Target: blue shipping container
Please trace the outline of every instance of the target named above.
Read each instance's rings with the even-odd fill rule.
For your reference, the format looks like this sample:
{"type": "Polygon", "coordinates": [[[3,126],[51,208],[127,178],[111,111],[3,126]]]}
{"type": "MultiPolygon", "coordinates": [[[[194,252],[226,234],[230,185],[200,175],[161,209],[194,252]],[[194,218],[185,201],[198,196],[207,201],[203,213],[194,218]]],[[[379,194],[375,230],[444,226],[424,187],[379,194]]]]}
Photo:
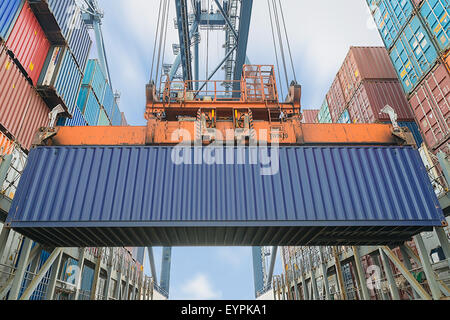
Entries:
{"type": "Polygon", "coordinates": [[[332,123],[332,119],[331,116],[327,99],[325,98],[321,108],[318,115],[318,123],[332,123]]]}
{"type": "Polygon", "coordinates": [[[58,93],[65,102],[69,110],[73,110],[75,107],[82,78],[82,75],[77,66],[74,58],[72,54],[69,50],[66,50],[63,58],[62,63],[55,81],[55,88],[58,93]]]}
{"type": "MultiPolygon", "coordinates": [[[[33,301],[44,300],[46,297],[48,285],[53,266],[46,272],[46,273],[28,300],[33,301]]],[[[37,270],[40,270],[51,254],[43,249],[39,257],[39,261],[37,265],[37,270]]],[[[28,276],[23,279],[20,291],[19,292],[19,299],[25,291],[25,290],[29,285],[31,281],[31,276],[28,276]]],[[[31,271],[32,273],[31,268],[32,264],[30,264],[27,268],[28,275],[31,271]]],[[[33,243],[32,248],[37,244],[33,243]]]]}
{"type": "Polygon", "coordinates": [[[56,46],[51,48],[48,55],[42,72],[38,82],[38,87],[42,86],[45,87],[50,87],[54,89],[59,97],[63,100],[69,112],[71,112],[75,107],[77,102],[78,94],[82,78],[82,74],[79,70],[72,53],[65,47],[56,46]]]}
{"type": "Polygon", "coordinates": [[[413,14],[413,3],[409,0],[367,0],[367,2],[371,11],[380,34],[387,48],[390,49],[400,33],[413,14]]]}
{"type": "Polygon", "coordinates": [[[22,8],[24,1],[22,0],[2,0],[0,3],[0,39],[2,39],[6,42],[10,32],[22,8]]]}
{"type": "Polygon", "coordinates": [[[68,43],[69,47],[73,54],[80,70],[84,71],[86,66],[87,61],[92,43],[87,27],[83,20],[81,16],[81,12],[77,7],[73,14],[74,14],[73,30],[72,30],[68,39],[68,43]]]}
{"type": "Polygon", "coordinates": [[[417,16],[414,16],[410,23],[405,28],[391,50],[390,57],[396,70],[405,92],[410,93],[421,80],[426,73],[436,64],[438,58],[438,54],[434,46],[428,33],[417,16]]]}
{"type": "Polygon", "coordinates": [[[337,122],[340,123],[345,124],[349,124],[351,123],[351,119],[348,109],[346,109],[342,114],[337,122]]]}
{"type": "Polygon", "coordinates": [[[82,113],[88,125],[92,126],[96,126],[97,124],[100,110],[100,106],[91,88],[83,85],[80,91],[78,100],[77,104],[79,109],[82,113]]]}
{"type": "Polygon", "coordinates": [[[137,252],[136,259],[142,266],[144,264],[145,248],[146,247],[141,247],[137,248],[137,252]]]}
{"type": "Polygon", "coordinates": [[[57,125],[60,126],[84,126],[88,125],[83,115],[78,107],[75,107],[73,111],[72,112],[72,119],[64,118],[60,118],[58,121],[57,125]]]}
{"type": "Polygon", "coordinates": [[[121,126],[122,120],[121,112],[117,104],[115,103],[114,102],[113,112],[112,121],[111,119],[112,126],[121,126]]]}
{"type": "Polygon", "coordinates": [[[209,245],[348,245],[397,244],[409,239],[412,235],[442,224],[444,217],[418,151],[411,147],[286,147],[270,150],[254,148],[218,147],[187,149],[157,146],[68,147],[39,147],[32,149],[7,219],[13,229],[41,243],[61,247],[83,246],[87,247],[209,245]]]}
{"type": "Polygon", "coordinates": [[[73,23],[74,17],[74,13],[76,13],[76,4],[75,0],[45,0],[48,4],[50,10],[53,14],[61,30],[61,32],[65,39],[67,40],[72,30],[73,23]]]}
{"type": "Polygon", "coordinates": [[[427,26],[436,42],[441,52],[447,51],[450,47],[450,2],[447,0],[424,0],[422,5],[420,9],[420,13],[426,22],[427,26]]]}
{"type": "Polygon", "coordinates": [[[104,90],[106,85],[106,78],[103,73],[100,66],[98,60],[94,59],[90,59],[87,63],[82,84],[87,86],[91,86],[99,102],[103,101],[104,90]]]}
{"type": "Polygon", "coordinates": [[[407,127],[412,133],[416,142],[417,146],[419,147],[421,146],[423,142],[423,138],[421,134],[420,130],[416,122],[400,122],[398,123],[400,127],[407,127]]]}
{"type": "Polygon", "coordinates": [[[105,91],[104,96],[102,103],[103,106],[110,120],[111,119],[112,119],[113,114],[114,100],[114,95],[111,86],[107,83],[105,87],[105,91]]]}

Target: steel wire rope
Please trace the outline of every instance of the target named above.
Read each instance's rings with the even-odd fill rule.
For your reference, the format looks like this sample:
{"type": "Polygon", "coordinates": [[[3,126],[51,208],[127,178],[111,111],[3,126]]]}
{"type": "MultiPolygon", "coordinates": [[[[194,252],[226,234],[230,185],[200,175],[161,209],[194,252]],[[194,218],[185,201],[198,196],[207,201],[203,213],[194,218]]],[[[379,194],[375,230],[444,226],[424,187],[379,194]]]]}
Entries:
{"type": "MultiPolygon", "coordinates": [[[[273,22],[272,15],[272,11],[271,7],[270,0],[267,0],[267,2],[269,10],[269,14],[271,26],[272,37],[275,55],[276,62],[277,68],[278,78],[281,79],[281,75],[280,71],[277,46],[275,35],[273,22]]],[[[280,82],[280,87],[281,95],[284,96],[283,86],[280,82]]]]}
{"type": "Polygon", "coordinates": [[[167,22],[166,15],[167,17],[166,11],[168,8],[168,0],[165,0],[163,11],[161,27],[159,39],[158,55],[156,73],[156,81],[158,81],[161,55],[162,43],[164,35],[164,31],[167,27],[167,22]]]}
{"type": "Polygon", "coordinates": [[[295,70],[293,62],[292,54],[291,50],[290,43],[287,31],[284,13],[281,2],[281,0],[278,0],[279,2],[281,16],[284,28],[285,36],[288,49],[292,70],[295,82],[297,82],[297,79],[295,70]]]}
{"type": "Polygon", "coordinates": [[[289,86],[288,74],[287,72],[286,61],[284,51],[284,47],[281,34],[281,28],[280,26],[278,12],[277,7],[276,0],[272,0],[274,10],[274,14],[277,32],[279,41],[281,57],[282,58],[283,66],[287,88],[288,90],[289,86]]]}
{"type": "MultiPolygon", "coordinates": [[[[167,37],[168,23],[166,23],[164,34],[163,47],[163,51],[161,63],[162,64],[162,68],[164,68],[164,62],[166,50],[167,37]]],[[[169,17],[170,6],[169,5],[169,0],[167,6],[166,21],[168,21],[169,17]]]]}
{"type": "Polygon", "coordinates": [[[152,61],[150,79],[150,81],[152,81],[153,75],[154,66],[154,62],[156,54],[156,49],[158,37],[160,21],[161,14],[162,2],[164,0],[160,0],[158,12],[157,26],[155,34],[155,38],[153,50],[152,61]]]}

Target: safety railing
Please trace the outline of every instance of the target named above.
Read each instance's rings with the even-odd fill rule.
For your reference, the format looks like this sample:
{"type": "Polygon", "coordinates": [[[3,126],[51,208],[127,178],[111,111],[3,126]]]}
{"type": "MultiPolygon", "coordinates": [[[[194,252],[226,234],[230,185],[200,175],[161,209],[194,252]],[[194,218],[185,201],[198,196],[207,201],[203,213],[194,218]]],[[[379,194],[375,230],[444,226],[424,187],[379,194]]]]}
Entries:
{"type": "Polygon", "coordinates": [[[177,103],[185,101],[223,102],[228,101],[241,101],[241,81],[216,81],[218,80],[200,81],[193,80],[191,81],[168,81],[162,82],[160,90],[160,100],[165,103],[177,103]],[[237,86],[238,90],[229,89],[237,86]]]}
{"type": "Polygon", "coordinates": [[[162,76],[160,83],[159,94],[159,99],[165,103],[177,103],[189,101],[220,102],[230,101],[251,102],[279,102],[274,67],[269,65],[244,65],[241,80],[201,80],[171,81],[167,75],[162,76]]]}
{"type": "Polygon", "coordinates": [[[269,65],[243,65],[242,83],[243,99],[246,101],[271,101],[278,102],[278,95],[276,83],[275,72],[274,67],[269,65]]]}

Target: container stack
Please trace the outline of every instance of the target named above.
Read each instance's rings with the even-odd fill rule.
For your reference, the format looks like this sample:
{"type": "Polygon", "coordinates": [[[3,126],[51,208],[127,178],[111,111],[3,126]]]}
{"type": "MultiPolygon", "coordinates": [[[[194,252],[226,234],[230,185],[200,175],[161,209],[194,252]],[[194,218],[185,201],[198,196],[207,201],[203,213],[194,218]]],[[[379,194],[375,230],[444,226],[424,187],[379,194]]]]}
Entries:
{"type": "Polygon", "coordinates": [[[389,115],[380,112],[386,105],[390,105],[397,113],[399,124],[408,127],[413,133],[419,146],[423,142],[417,125],[414,119],[414,115],[402,89],[402,86],[398,78],[387,51],[384,47],[351,47],[328,92],[325,101],[322,106],[319,118],[319,123],[390,123],[389,115]]]}
{"type": "Polygon", "coordinates": [[[73,115],[84,70],[92,43],[87,27],[82,19],[80,10],[76,4],[75,0],[60,1],[54,0],[32,0],[28,1],[30,6],[51,44],[51,47],[45,59],[44,67],[37,82],[37,88],[40,93],[49,106],[54,107],[59,104],[63,106],[68,114],[73,115]]]}
{"type": "MultiPolygon", "coordinates": [[[[119,111],[113,91],[98,60],[92,59],[88,61],[77,102],[78,110],[85,118],[87,125],[94,126],[110,126],[114,121],[114,113],[119,111]]],[[[120,122],[115,125],[120,125],[120,122]]]]}
{"type": "Polygon", "coordinates": [[[436,154],[441,151],[450,156],[449,140],[450,134],[450,60],[449,56],[450,42],[450,9],[449,0],[367,0],[382,38],[389,53],[390,57],[423,137],[429,150],[436,154]]]}
{"type": "Polygon", "coordinates": [[[302,123],[317,123],[317,120],[319,113],[320,110],[308,109],[304,110],[303,109],[302,123]]]}

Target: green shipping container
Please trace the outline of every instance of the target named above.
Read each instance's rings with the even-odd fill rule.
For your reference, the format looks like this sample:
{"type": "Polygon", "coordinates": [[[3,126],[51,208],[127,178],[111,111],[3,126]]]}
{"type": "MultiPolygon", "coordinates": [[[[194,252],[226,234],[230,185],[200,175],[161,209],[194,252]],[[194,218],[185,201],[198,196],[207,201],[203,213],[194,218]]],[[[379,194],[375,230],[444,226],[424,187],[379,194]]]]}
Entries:
{"type": "Polygon", "coordinates": [[[99,126],[111,126],[111,123],[107,116],[107,115],[104,109],[102,107],[99,114],[98,125],[99,126]]]}

